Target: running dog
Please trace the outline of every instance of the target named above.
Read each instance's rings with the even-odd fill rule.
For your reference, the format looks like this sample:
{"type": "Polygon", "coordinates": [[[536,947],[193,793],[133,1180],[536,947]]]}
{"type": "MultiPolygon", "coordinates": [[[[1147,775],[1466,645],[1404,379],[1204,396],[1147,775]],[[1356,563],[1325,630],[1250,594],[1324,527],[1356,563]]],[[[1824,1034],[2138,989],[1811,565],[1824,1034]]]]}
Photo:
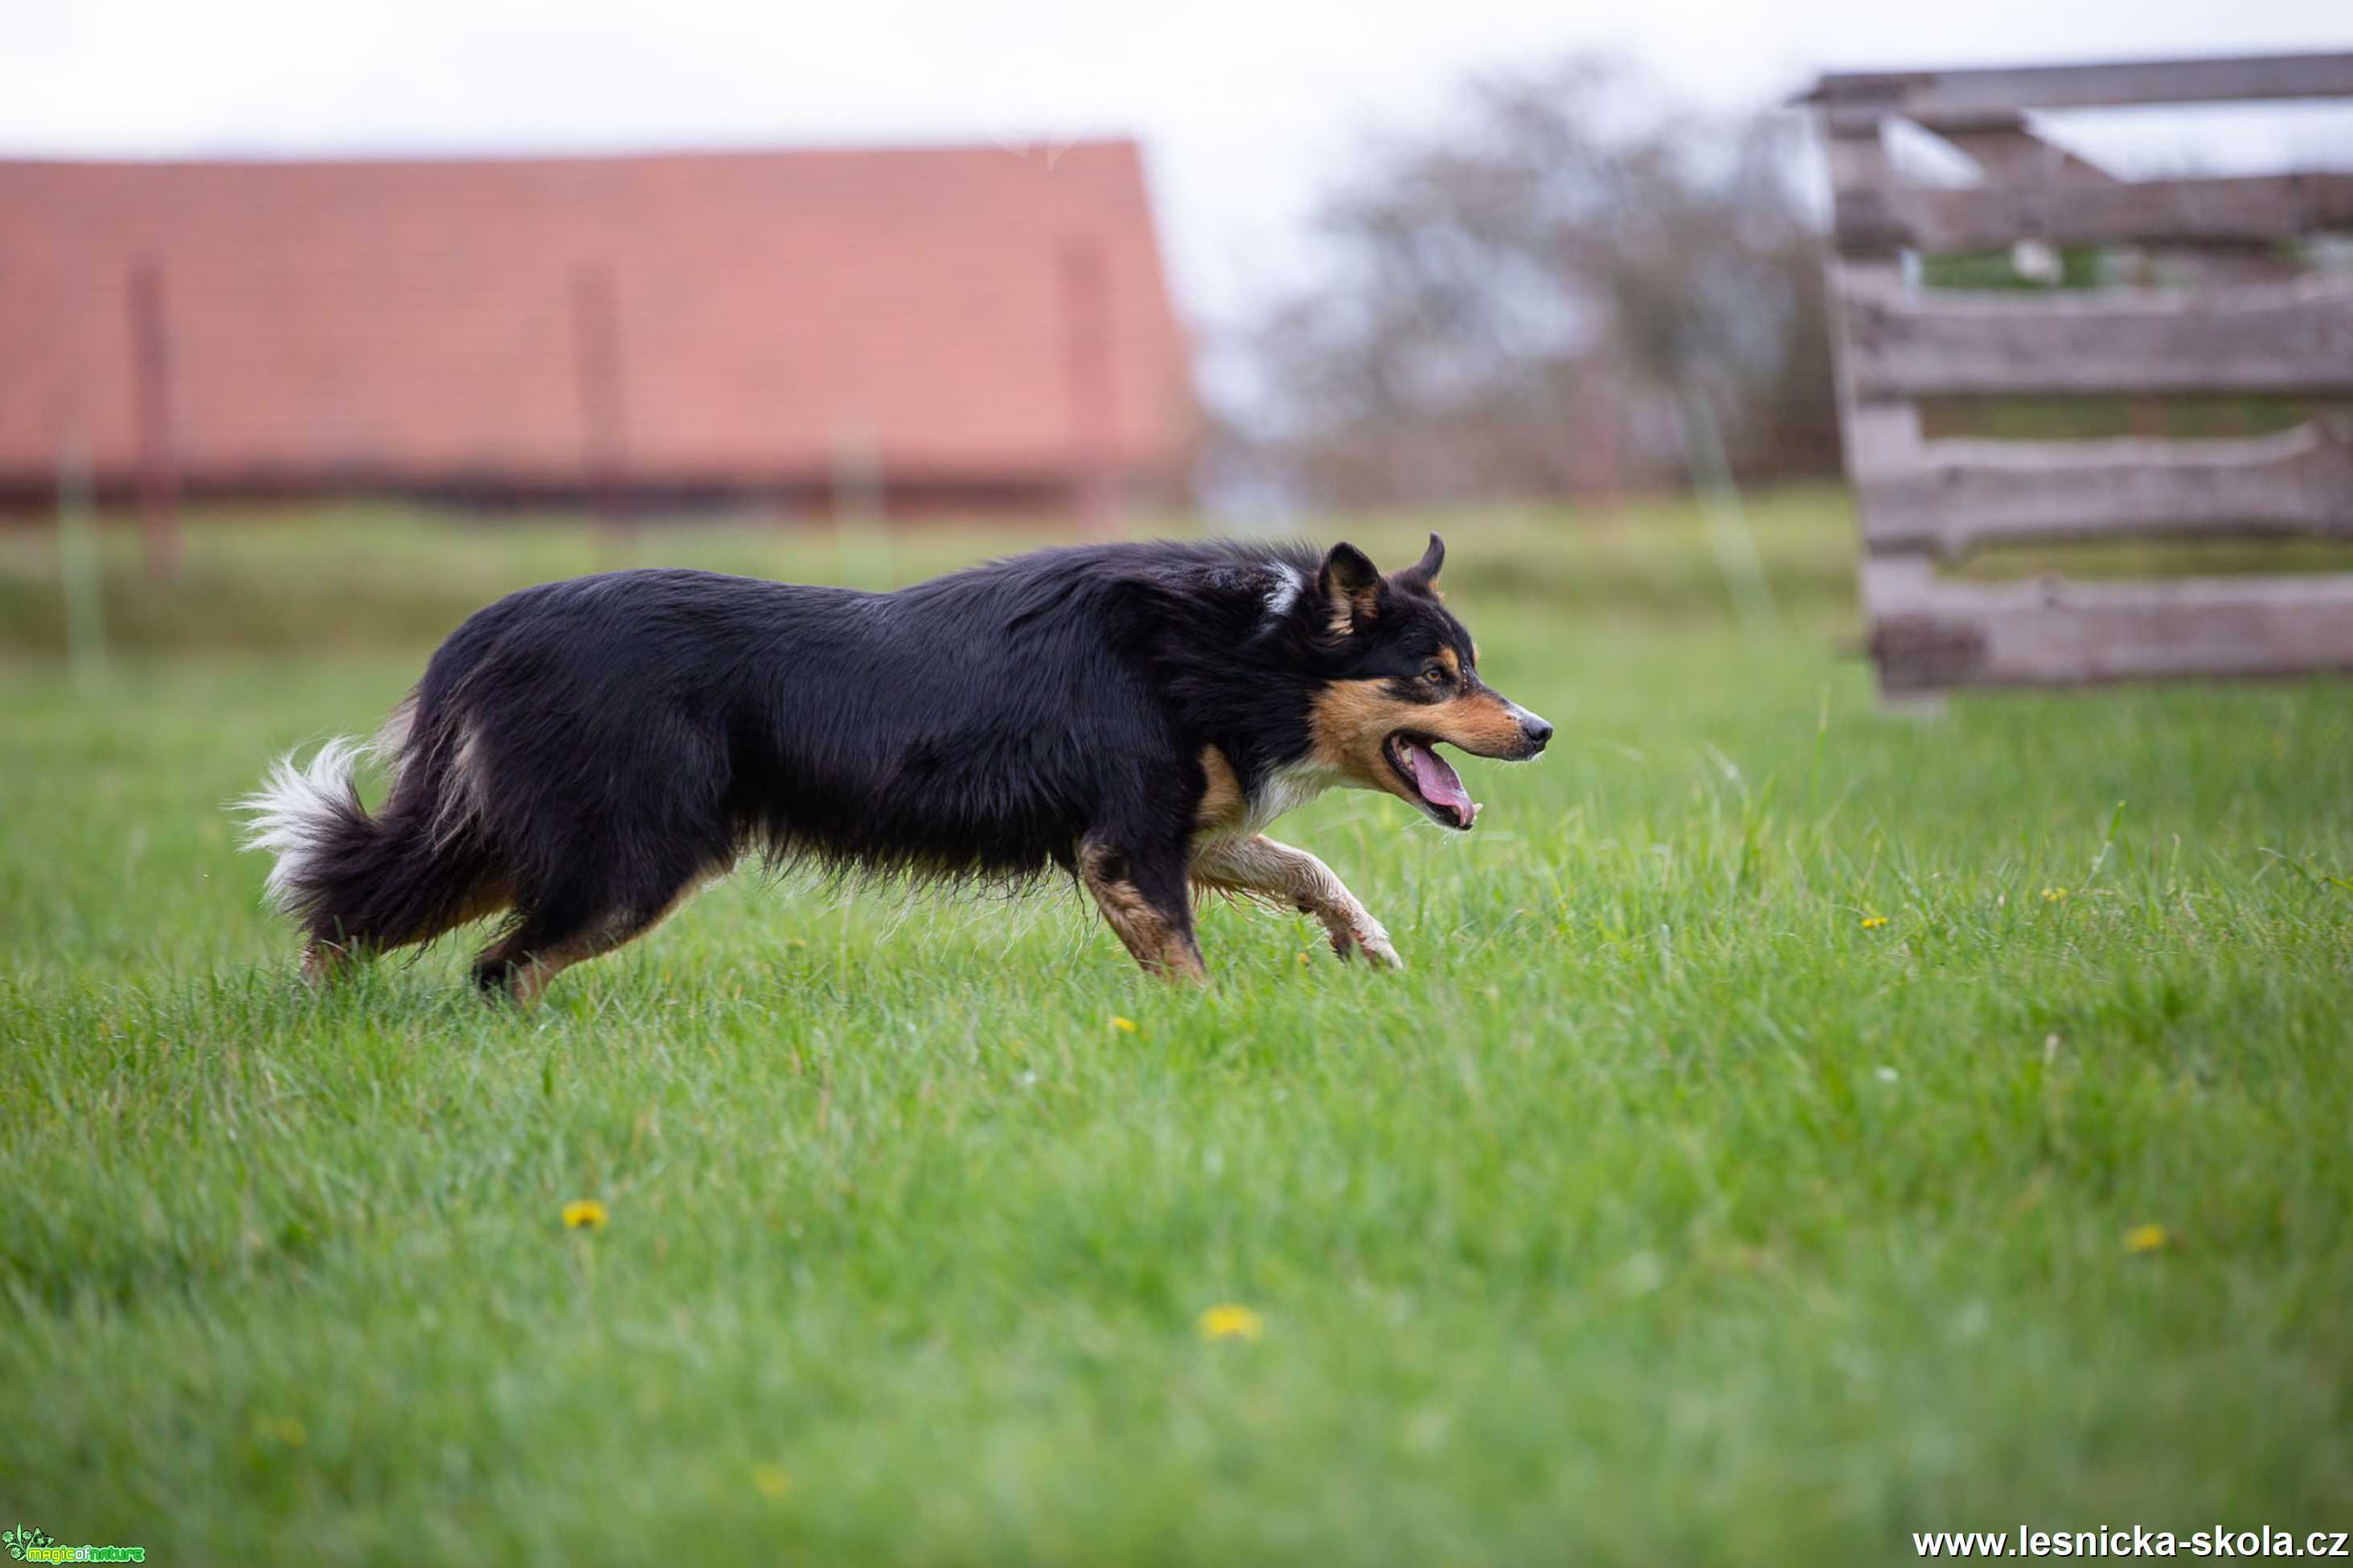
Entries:
{"type": "Polygon", "coordinates": [[[1361,551],[1239,542],[1124,544],[1048,549],[881,594],[667,569],[612,573],[523,589],[473,615],[442,645],[374,742],[330,742],[303,767],[290,754],[246,801],[249,846],[276,853],[267,891],[306,933],[302,973],[322,981],[351,962],[508,911],[472,972],[483,991],[527,1002],[561,971],[641,935],[746,852],[847,873],[1018,880],[1056,867],[1078,879],[1139,965],[1158,975],[1202,978],[1190,897],[1196,888],[1237,893],[1315,917],[1339,955],[1398,966],[1387,931],[1318,858],[1261,836],[1283,812],[1335,785],[1388,791],[1447,828],[1469,831],[1480,809],[1438,747],[1519,761],[1543,751],[1552,727],[1482,682],[1474,643],[1435,591],[1445,547],[1435,534],[1417,564],[1384,576],[1361,551]],[[352,782],[355,761],[372,749],[392,776],[381,808],[365,810],[352,782]]]}

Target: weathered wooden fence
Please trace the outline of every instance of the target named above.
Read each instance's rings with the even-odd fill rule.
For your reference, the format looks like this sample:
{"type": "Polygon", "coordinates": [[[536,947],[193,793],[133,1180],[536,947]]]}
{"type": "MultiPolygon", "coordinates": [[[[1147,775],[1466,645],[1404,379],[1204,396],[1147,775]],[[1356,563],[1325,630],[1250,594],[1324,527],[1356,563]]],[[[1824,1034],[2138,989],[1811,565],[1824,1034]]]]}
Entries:
{"type": "Polygon", "coordinates": [[[1826,76],[1807,97],[1823,130],[1836,207],[1830,273],[1847,461],[1862,523],[1862,590],[1883,691],[1897,696],[1972,685],[2064,685],[2106,680],[2353,670],[2353,573],[2076,582],[2055,576],[2006,583],[1948,579],[1936,570],[1987,547],[2050,542],[2201,536],[2353,536],[2353,416],[2325,405],[2353,396],[2353,274],[2314,269],[2300,237],[2353,229],[2353,173],[2123,182],[2037,136],[2027,110],[2353,96],[2353,54],[2036,68],[1826,76]],[[2245,439],[1924,440],[1924,400],[2180,395],[2282,395],[2317,401],[2323,411],[2293,430],[2245,439]],[[1920,288],[1918,258],[2021,245],[2138,247],[2169,286],[1964,291],[1920,288]],[[1903,184],[1890,163],[1886,132],[1899,119],[1941,138],[1979,165],[1982,183],[1959,189],[1903,184]]]}

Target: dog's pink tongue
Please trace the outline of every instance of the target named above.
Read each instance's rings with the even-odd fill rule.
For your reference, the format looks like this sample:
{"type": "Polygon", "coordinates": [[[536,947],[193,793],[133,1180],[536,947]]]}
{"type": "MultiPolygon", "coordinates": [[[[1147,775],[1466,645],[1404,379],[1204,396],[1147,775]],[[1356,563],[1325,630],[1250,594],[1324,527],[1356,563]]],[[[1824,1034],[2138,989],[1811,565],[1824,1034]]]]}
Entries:
{"type": "Polygon", "coordinates": [[[1408,759],[1414,773],[1417,788],[1427,801],[1450,812],[1461,826],[1469,826],[1478,811],[1455,771],[1432,751],[1418,742],[1408,741],[1404,743],[1408,759]]]}

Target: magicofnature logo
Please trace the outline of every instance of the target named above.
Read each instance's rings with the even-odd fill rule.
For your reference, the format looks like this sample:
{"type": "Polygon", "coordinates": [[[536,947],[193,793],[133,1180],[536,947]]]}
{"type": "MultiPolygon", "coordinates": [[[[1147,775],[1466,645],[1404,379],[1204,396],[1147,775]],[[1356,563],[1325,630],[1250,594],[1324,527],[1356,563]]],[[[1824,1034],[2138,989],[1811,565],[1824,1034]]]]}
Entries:
{"type": "Polygon", "coordinates": [[[53,1545],[55,1539],[40,1529],[16,1524],[0,1534],[0,1545],[5,1545],[10,1559],[17,1561],[26,1561],[30,1551],[53,1545]]]}
{"type": "Polygon", "coordinates": [[[0,1547],[4,1547],[10,1561],[51,1563],[90,1562],[144,1562],[144,1548],[88,1545],[71,1546],[59,1544],[46,1531],[19,1523],[0,1533],[0,1547]]]}

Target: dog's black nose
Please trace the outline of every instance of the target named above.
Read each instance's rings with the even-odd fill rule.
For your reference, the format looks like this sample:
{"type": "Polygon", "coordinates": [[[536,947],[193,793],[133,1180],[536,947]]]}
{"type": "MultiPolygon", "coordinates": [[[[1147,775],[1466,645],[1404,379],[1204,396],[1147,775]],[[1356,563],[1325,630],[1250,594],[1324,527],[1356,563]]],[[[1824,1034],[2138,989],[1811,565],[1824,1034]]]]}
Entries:
{"type": "Polygon", "coordinates": [[[1532,755],[1544,750],[1554,731],[1554,728],[1548,721],[1535,714],[1526,714],[1522,718],[1521,726],[1532,755]]]}

